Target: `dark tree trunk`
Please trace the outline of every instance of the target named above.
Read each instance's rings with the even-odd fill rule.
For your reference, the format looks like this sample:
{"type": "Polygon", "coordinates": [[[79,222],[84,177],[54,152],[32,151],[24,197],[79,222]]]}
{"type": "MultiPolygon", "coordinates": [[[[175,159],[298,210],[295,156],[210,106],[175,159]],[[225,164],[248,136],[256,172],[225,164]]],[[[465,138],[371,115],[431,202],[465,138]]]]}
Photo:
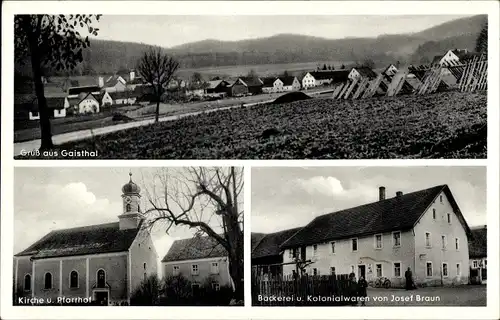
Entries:
{"type": "Polygon", "coordinates": [[[230,247],[228,251],[229,259],[229,271],[234,284],[235,294],[235,299],[240,300],[244,300],[244,276],[243,255],[244,257],[243,233],[240,228],[238,220],[238,215],[236,207],[233,206],[232,209],[234,212],[227,216],[226,221],[227,231],[226,236],[230,247]]]}
{"type": "Polygon", "coordinates": [[[41,139],[41,145],[40,150],[45,150],[52,149],[54,146],[52,141],[52,137],[50,120],[50,116],[46,101],[44,94],[44,86],[42,81],[42,77],[41,60],[39,56],[37,40],[32,33],[27,41],[29,41],[31,62],[35,87],[35,92],[37,99],[40,119],[41,139]]]}

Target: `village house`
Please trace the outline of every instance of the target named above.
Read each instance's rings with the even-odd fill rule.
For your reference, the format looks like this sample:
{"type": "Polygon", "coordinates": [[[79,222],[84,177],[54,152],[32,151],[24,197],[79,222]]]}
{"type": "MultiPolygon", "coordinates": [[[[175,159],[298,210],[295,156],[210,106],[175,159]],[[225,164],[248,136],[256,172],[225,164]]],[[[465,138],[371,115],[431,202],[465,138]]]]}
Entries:
{"type": "Polygon", "coordinates": [[[281,92],[282,90],[283,82],[277,78],[273,77],[267,77],[265,78],[261,78],[262,83],[263,81],[262,92],[264,93],[268,93],[281,92]],[[277,89],[281,89],[279,92],[277,89]]]}
{"type": "Polygon", "coordinates": [[[472,236],[469,242],[469,257],[470,277],[471,283],[476,284],[487,284],[487,226],[481,226],[472,228],[471,227],[472,236]]]}
{"type": "MultiPolygon", "coordinates": [[[[401,71],[393,64],[389,64],[381,73],[383,77],[378,91],[376,93],[386,93],[388,89],[390,84],[393,80],[394,76],[401,71]]],[[[406,76],[402,87],[400,93],[404,94],[408,94],[413,92],[415,87],[417,87],[419,81],[413,76],[410,75],[406,76]]]]}
{"type": "Polygon", "coordinates": [[[246,86],[249,94],[253,94],[253,95],[262,93],[262,88],[263,84],[262,80],[257,77],[240,77],[238,80],[246,86]]]}
{"type": "Polygon", "coordinates": [[[207,83],[207,87],[205,89],[205,93],[210,95],[213,94],[226,94],[228,91],[228,86],[230,85],[227,81],[223,80],[212,80],[207,83]]]}
{"type": "Polygon", "coordinates": [[[283,76],[278,79],[281,81],[282,85],[282,91],[286,92],[297,91],[301,89],[301,85],[299,79],[298,81],[297,77],[291,76],[283,76]]]}
{"type": "Polygon", "coordinates": [[[70,96],[65,98],[64,106],[67,114],[86,114],[99,113],[100,109],[101,93],[97,94],[86,92],[81,92],[79,95],[70,97],[70,96]]]}
{"type": "MultiPolygon", "coordinates": [[[[127,81],[121,76],[116,74],[107,78],[103,84],[101,88],[107,92],[121,92],[127,90],[127,81]]],[[[101,85],[102,81],[102,77],[100,77],[99,82],[101,85]]]]}
{"type": "Polygon", "coordinates": [[[223,246],[216,242],[216,240],[208,236],[194,236],[196,237],[174,241],[168,252],[162,260],[163,270],[163,275],[168,278],[174,276],[182,276],[191,282],[193,291],[195,291],[204,285],[210,285],[213,289],[218,290],[223,286],[232,286],[232,282],[229,271],[229,264],[227,252],[223,246]]]}
{"type": "MultiPolygon", "coordinates": [[[[15,104],[15,118],[21,120],[29,119],[30,120],[39,120],[40,116],[38,106],[38,101],[36,97],[31,96],[30,100],[15,104]]],[[[50,113],[50,118],[60,118],[66,116],[66,109],[64,108],[65,98],[63,97],[46,97],[46,103],[50,113]]]]}
{"type": "Polygon", "coordinates": [[[73,298],[84,298],[91,297],[91,300],[100,305],[116,305],[129,304],[131,295],[144,279],[157,273],[157,255],[148,230],[141,227],[143,222],[140,205],[140,187],[133,182],[130,173],[130,180],[122,188],[122,200],[123,210],[117,222],[51,231],[29,247],[14,256],[14,279],[15,297],[20,297],[52,299],[55,304],[58,297],[73,298]]]}
{"type": "Polygon", "coordinates": [[[394,197],[386,198],[384,186],[379,188],[379,201],[319,216],[282,244],[284,266],[282,271],[285,275],[294,273],[295,265],[286,263],[294,262],[295,257],[311,263],[306,270],[308,274],[315,275],[355,273],[357,277],[364,276],[368,281],[387,276],[393,286],[404,286],[404,274],[408,267],[412,270],[415,283],[429,286],[440,285],[467,284],[469,280],[469,255],[467,240],[470,235],[470,230],[458,206],[450,189],[446,184],[434,187],[406,194],[398,191],[394,197]]]}
{"type": "Polygon", "coordinates": [[[347,77],[348,77],[349,80],[353,81],[356,79],[363,78],[367,78],[370,80],[377,78],[377,73],[374,72],[371,68],[363,66],[359,66],[361,67],[353,67],[350,71],[347,77]]]}
{"type": "Polygon", "coordinates": [[[443,66],[461,64],[459,63],[464,63],[476,56],[479,56],[480,54],[473,52],[471,52],[466,49],[452,49],[454,50],[449,50],[443,55],[439,55],[434,57],[432,61],[431,65],[439,65],[443,66]]]}
{"type": "Polygon", "coordinates": [[[67,97],[69,98],[73,98],[77,97],[82,93],[91,93],[96,95],[100,95],[101,89],[99,86],[91,85],[89,86],[81,86],[68,88],[67,97]]]}
{"type": "Polygon", "coordinates": [[[337,70],[335,71],[323,71],[309,72],[303,77],[302,82],[302,86],[304,89],[326,85],[330,85],[334,83],[338,83],[347,81],[347,77],[350,71],[344,70],[337,70]]]}
{"type": "Polygon", "coordinates": [[[131,105],[135,103],[136,103],[137,99],[136,91],[128,90],[127,91],[113,92],[104,92],[102,96],[102,106],[117,105],[131,105]]]}
{"type": "Polygon", "coordinates": [[[238,78],[232,83],[228,86],[228,95],[233,97],[237,97],[247,95],[249,91],[247,85],[242,80],[238,78]]]}
{"type": "Polygon", "coordinates": [[[283,243],[302,228],[292,228],[294,229],[285,230],[278,232],[268,234],[254,233],[251,234],[252,243],[251,260],[252,267],[255,274],[260,275],[276,276],[283,275],[283,253],[280,248],[283,243]]]}

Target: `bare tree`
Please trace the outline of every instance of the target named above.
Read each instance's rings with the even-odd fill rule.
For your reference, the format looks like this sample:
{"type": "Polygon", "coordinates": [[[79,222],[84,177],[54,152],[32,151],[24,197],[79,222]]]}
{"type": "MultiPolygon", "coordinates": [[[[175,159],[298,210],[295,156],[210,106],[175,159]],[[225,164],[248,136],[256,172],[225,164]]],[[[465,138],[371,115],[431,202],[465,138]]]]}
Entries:
{"type": "Polygon", "coordinates": [[[159,122],[159,107],[162,95],[166,87],[179,67],[179,63],[174,58],[169,56],[163,52],[162,48],[158,47],[152,47],[149,51],[145,52],[142,57],[138,62],[137,70],[144,80],[152,86],[156,103],[155,122],[159,122]]]}
{"type": "Polygon", "coordinates": [[[197,234],[207,235],[227,251],[229,263],[229,271],[235,288],[235,299],[243,300],[243,277],[244,273],[243,260],[243,216],[242,193],[244,184],[243,177],[243,168],[227,167],[215,167],[211,168],[201,167],[199,168],[182,168],[178,169],[162,168],[155,172],[150,180],[152,186],[145,191],[149,207],[144,213],[145,222],[143,226],[150,229],[159,227],[168,233],[171,228],[177,226],[185,226],[196,229],[197,234]]]}

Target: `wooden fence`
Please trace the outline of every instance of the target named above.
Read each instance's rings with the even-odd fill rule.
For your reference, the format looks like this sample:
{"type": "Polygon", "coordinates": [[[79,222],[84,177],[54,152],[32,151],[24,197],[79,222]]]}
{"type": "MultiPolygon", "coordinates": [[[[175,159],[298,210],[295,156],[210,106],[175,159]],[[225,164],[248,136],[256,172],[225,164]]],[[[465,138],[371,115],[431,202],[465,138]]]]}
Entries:
{"type": "Polygon", "coordinates": [[[442,65],[432,66],[410,66],[406,72],[399,72],[395,74],[380,74],[376,79],[370,79],[361,77],[341,83],[336,84],[334,88],[332,97],[335,99],[361,99],[370,98],[377,94],[391,97],[401,93],[422,95],[448,90],[455,88],[462,92],[474,92],[480,90],[487,90],[487,80],[488,62],[485,56],[481,55],[473,58],[465,63],[457,62],[448,62],[442,65]],[[456,80],[456,85],[453,86],[444,81],[444,76],[448,71],[456,80]],[[414,78],[414,85],[410,84],[408,79],[411,74],[414,78]]]}
{"type": "Polygon", "coordinates": [[[300,277],[288,276],[279,276],[255,275],[254,273],[252,281],[252,305],[257,306],[330,306],[349,305],[356,304],[351,301],[357,297],[357,291],[350,284],[347,274],[323,276],[311,276],[305,275],[300,277]]]}

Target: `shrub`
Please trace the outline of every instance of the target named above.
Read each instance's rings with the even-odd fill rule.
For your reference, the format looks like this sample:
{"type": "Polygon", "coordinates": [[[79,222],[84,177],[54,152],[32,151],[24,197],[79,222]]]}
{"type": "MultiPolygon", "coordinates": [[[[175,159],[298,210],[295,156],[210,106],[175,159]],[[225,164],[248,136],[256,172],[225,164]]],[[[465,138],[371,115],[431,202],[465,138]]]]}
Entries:
{"type": "Polygon", "coordinates": [[[159,303],[160,291],[161,287],[160,282],[156,274],[153,274],[141,282],[141,283],[133,292],[130,299],[130,304],[134,306],[145,306],[158,305],[159,303]]]}

